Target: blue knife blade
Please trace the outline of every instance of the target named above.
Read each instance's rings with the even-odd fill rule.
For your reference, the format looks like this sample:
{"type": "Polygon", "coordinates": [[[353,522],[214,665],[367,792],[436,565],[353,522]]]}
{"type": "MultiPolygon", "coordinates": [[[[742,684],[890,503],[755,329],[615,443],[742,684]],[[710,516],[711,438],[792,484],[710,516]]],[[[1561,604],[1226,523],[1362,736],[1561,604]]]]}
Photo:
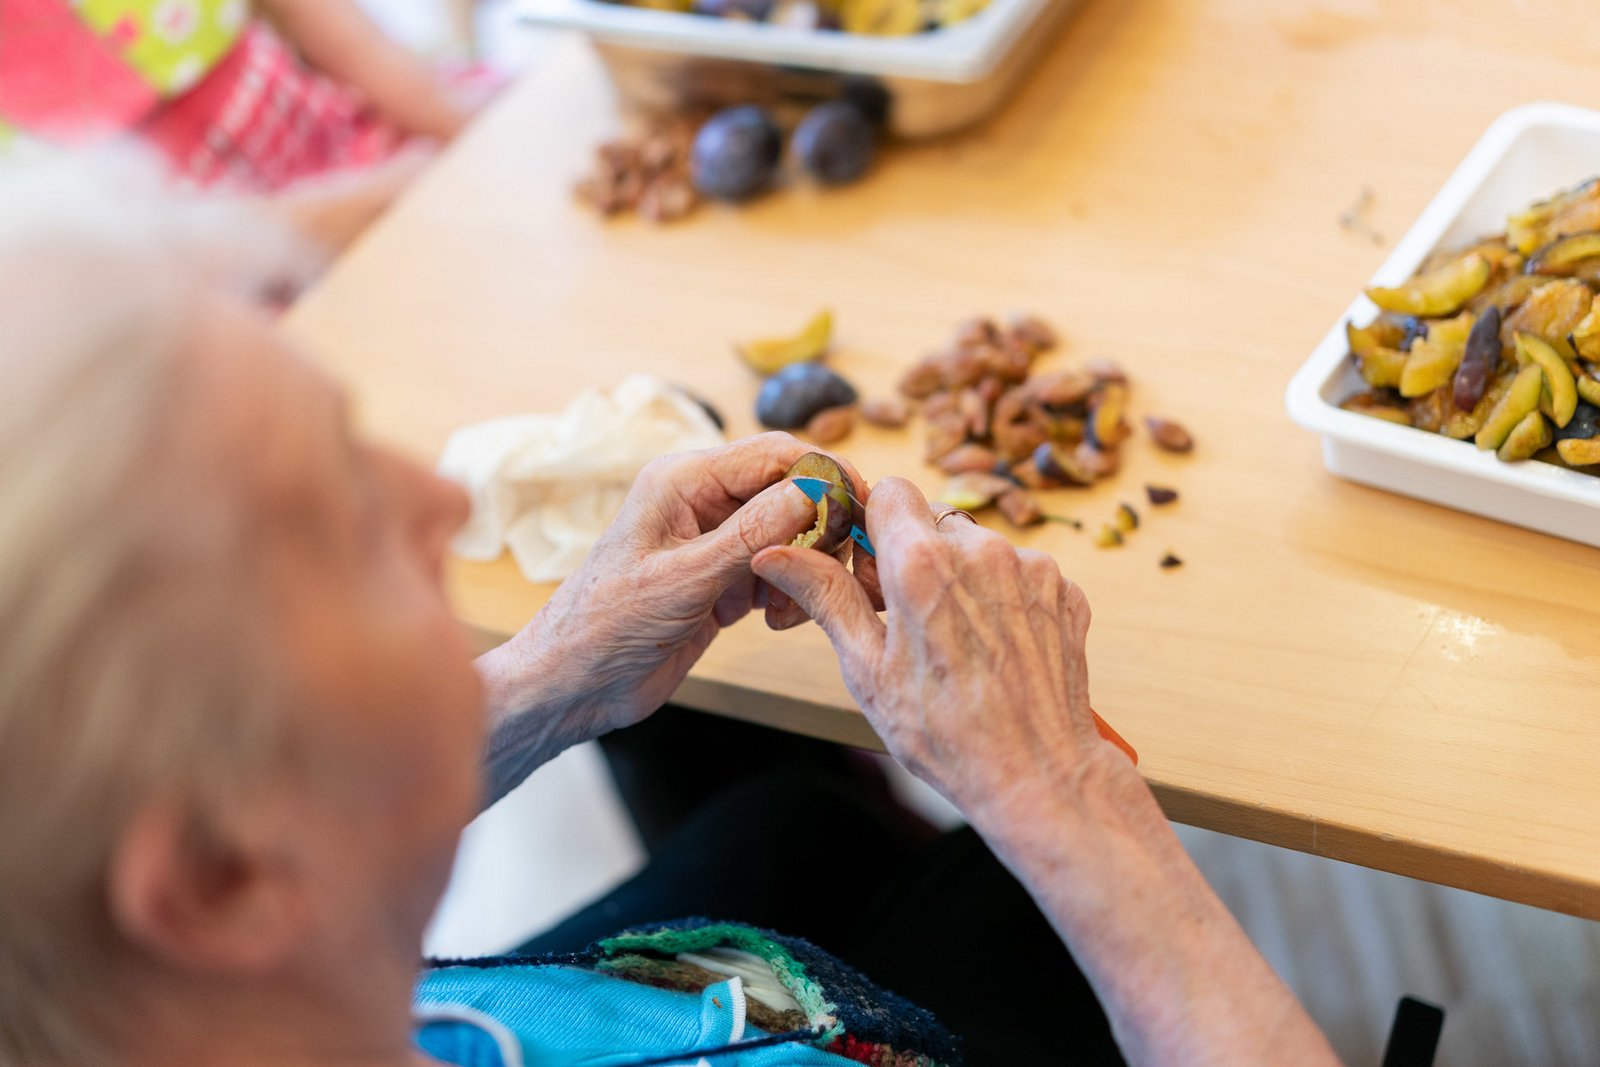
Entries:
{"type": "MultiPolygon", "coordinates": [[[[824,495],[833,487],[832,483],[818,478],[798,477],[792,480],[813,503],[820,503],[824,495]]],[[[851,539],[870,556],[876,557],[876,552],[866,532],[859,526],[853,523],[850,532],[851,539]]],[[[853,511],[857,514],[865,514],[864,506],[846,489],[852,503],[853,511]]]]}

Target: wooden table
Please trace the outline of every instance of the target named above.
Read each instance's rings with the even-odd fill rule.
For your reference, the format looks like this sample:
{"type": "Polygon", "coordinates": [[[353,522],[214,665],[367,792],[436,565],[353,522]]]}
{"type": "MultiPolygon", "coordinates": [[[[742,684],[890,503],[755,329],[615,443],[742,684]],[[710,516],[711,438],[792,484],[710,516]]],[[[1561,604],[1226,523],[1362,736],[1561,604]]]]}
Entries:
{"type": "MultiPolygon", "coordinates": [[[[730,340],[786,331],[826,304],[840,321],[838,366],[870,395],[887,391],[902,369],[973,313],[1037,309],[1065,333],[1065,360],[1111,355],[1135,375],[1137,407],[1187,421],[1200,442],[1193,458],[1169,458],[1136,439],[1123,475],[1109,486],[1057,495],[1049,504],[1097,523],[1150,479],[1183,491],[1121,550],[1096,550],[1087,536],[1055,525],[1016,538],[1052,552],[1087,591],[1097,613],[1090,644],[1096,707],[1141,749],[1144,770],[1173,819],[1585,916],[1600,917],[1600,552],[1340,481],[1323,471],[1315,438],[1288,422],[1281,397],[1288,378],[1385,252],[1336,222],[1365,185],[1376,193],[1370,220],[1392,242],[1497,113],[1533,99],[1600,102],[1600,31],[1587,3],[1186,0],[1088,0],[1017,101],[986,127],[960,139],[893,150],[869,182],[842,192],[795,188],[743,210],[713,209],[670,229],[595,220],[568,194],[594,143],[617,126],[615,106],[597,62],[577,41],[555,46],[291,315],[288,327],[352,384],[369,428],[429,458],[456,425],[505,413],[559,408],[578,391],[643,368],[694,387],[750,432],[755,383],[730,354],[730,340]],[[1187,562],[1175,572],[1156,567],[1169,548],[1187,562]]],[[[719,639],[679,696],[697,707],[859,744],[877,743],[844,690],[823,636],[813,628],[774,635],[750,619],[719,639]]],[[[462,618],[488,638],[512,633],[547,597],[505,561],[452,568],[462,618]]],[[[941,480],[919,462],[920,434],[861,430],[842,446],[871,479],[898,472],[935,491],[941,480]]]]}

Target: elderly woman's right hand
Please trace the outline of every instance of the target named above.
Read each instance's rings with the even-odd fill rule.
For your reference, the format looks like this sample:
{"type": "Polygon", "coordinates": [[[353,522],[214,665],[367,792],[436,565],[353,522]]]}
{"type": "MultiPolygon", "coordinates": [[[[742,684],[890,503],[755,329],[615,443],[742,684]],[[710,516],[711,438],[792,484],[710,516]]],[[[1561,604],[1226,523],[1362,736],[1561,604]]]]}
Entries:
{"type": "Polygon", "coordinates": [[[824,628],[839,655],[846,682],[892,755],[954,802],[1023,884],[1066,942],[1098,995],[1126,1062],[1153,1064],[1337,1064],[1326,1040],[1254,948],[1194,867],[1137,771],[1114,744],[1101,738],[1089,702],[1084,646],[1091,612],[1084,596],[1045,554],[1013,548],[1004,538],[955,514],[936,524],[925,498],[908,482],[887,478],[874,489],[866,509],[888,615],[881,619],[843,568],[822,553],[785,547],[764,550],[752,560],[755,573],[793,598],[824,628]]]}
{"type": "Polygon", "coordinates": [[[869,532],[876,545],[887,618],[880,618],[858,584],[836,561],[819,552],[783,547],[765,550],[752,562],[756,574],[797,601],[826,631],[841,661],[845,682],[893,756],[975,818],[1033,784],[1059,780],[1093,761],[1124,758],[1098,736],[1089,704],[1084,645],[1091,614],[1082,590],[1064,578],[1054,560],[1041,552],[1015,549],[1006,539],[957,514],[936,524],[928,502],[910,482],[887,478],[874,489],[867,508],[869,532]]]}

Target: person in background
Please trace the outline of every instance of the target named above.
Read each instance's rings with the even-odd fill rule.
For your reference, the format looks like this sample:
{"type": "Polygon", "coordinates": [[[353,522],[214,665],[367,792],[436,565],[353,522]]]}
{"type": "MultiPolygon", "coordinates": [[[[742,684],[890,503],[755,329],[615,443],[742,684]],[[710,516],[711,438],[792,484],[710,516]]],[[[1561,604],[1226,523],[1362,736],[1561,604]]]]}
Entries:
{"type": "Polygon", "coordinates": [[[376,216],[423,166],[434,148],[457,136],[492,87],[492,78],[478,68],[452,80],[385,35],[352,0],[0,0],[0,147],[20,135],[48,144],[78,147],[131,138],[156,153],[180,185],[266,199],[298,229],[334,250],[342,246],[376,216]]]}
{"type": "Polygon", "coordinates": [[[818,513],[784,473],[808,446],[776,433],[650,464],[583,565],[513,639],[475,659],[445,593],[446,547],[467,516],[463,491],[354,430],[343,390],[281,338],[251,300],[283,270],[257,238],[127,189],[48,170],[0,176],[0,834],[0,1067],[667,1067],[1019,1067],[1024,1064],[1331,1067],[1329,1045],[1196,871],[1132,762],[1096,732],[1089,703],[1087,600],[1051,558],[931,505],[909,481],[884,478],[865,502],[886,611],[832,556],[791,545],[818,513]],[[467,821],[565,748],[651,719],[723,628],[780,600],[817,620],[837,651],[845,682],[892,755],[962,809],[973,829],[921,849],[844,788],[809,781],[716,799],[658,842],[639,876],[515,954],[418,966],[420,941],[467,821]]]}

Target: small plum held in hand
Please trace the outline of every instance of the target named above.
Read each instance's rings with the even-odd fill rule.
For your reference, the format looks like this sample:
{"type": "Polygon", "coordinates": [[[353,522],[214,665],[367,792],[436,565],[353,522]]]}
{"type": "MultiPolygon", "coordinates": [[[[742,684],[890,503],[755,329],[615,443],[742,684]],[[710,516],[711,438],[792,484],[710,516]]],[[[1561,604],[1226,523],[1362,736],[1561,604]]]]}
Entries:
{"type": "Polygon", "coordinates": [[[813,528],[798,535],[792,543],[798,547],[810,548],[829,553],[835,552],[849,540],[851,526],[854,521],[865,521],[864,515],[856,516],[847,478],[837,461],[821,453],[812,452],[801,457],[786,471],[785,479],[812,478],[826,482],[829,487],[817,504],[817,521],[813,528]]]}
{"type": "Polygon", "coordinates": [[[812,109],[799,124],[793,137],[793,150],[808,171],[824,184],[839,185],[854,182],[863,176],[873,163],[878,132],[872,122],[854,104],[835,100],[812,109]]]}
{"type": "Polygon", "coordinates": [[[762,108],[743,105],[714,114],[701,128],[694,139],[691,158],[694,185],[701,194],[710,198],[731,201],[747,200],[765,189],[771,182],[782,154],[782,135],[775,122],[762,108]]]}

